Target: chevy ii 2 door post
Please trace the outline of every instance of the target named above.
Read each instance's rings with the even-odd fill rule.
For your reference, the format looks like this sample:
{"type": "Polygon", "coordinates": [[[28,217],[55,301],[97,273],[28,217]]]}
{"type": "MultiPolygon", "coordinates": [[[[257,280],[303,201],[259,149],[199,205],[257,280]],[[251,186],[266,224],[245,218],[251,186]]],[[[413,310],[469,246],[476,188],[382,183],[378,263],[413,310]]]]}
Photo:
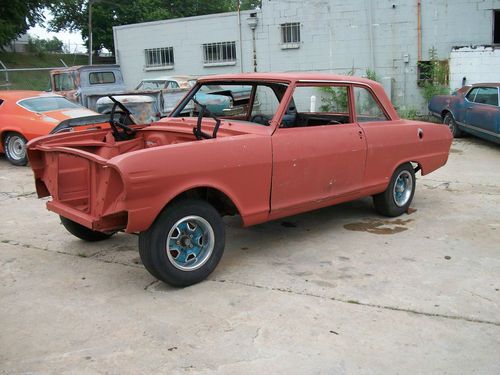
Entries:
{"type": "Polygon", "coordinates": [[[130,126],[111,120],[111,129],[49,136],[30,142],[28,152],[39,197],[52,196],[47,208],[60,215],[62,223],[70,233],[86,241],[104,240],[118,231],[139,234],[139,251],[144,266],[155,277],[174,286],[187,286],[201,281],[213,271],[223,254],[225,243],[224,215],[240,215],[244,227],[372,195],[375,208],[382,215],[397,216],[407,211],[415,192],[415,172],[429,173],[446,164],[452,139],[449,129],[440,125],[399,119],[381,85],[367,79],[321,74],[283,74],[265,73],[212,76],[200,79],[169,117],[147,126],[130,126]],[[236,109],[228,109],[221,115],[212,114],[194,96],[207,85],[217,85],[229,89],[247,89],[251,91],[248,102],[236,109]],[[194,104],[200,111],[186,118],[184,108],[194,104]]]}

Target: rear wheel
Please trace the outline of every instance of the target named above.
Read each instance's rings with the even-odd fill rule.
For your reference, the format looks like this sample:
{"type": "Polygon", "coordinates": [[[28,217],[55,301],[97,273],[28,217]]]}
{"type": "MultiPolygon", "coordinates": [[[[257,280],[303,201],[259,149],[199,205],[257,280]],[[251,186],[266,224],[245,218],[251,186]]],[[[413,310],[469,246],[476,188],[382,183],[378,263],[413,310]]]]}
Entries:
{"type": "Polygon", "coordinates": [[[459,128],[452,114],[451,113],[447,113],[444,118],[443,120],[443,124],[447,125],[454,138],[458,138],[462,136],[464,134],[463,133],[459,128]]]}
{"type": "Polygon", "coordinates": [[[13,132],[8,132],[5,137],[3,146],[6,157],[8,161],[14,165],[23,166],[27,164],[26,144],[27,142],[25,138],[21,134],[13,132]]]}
{"type": "Polygon", "coordinates": [[[155,277],[173,286],[183,287],[197,283],[203,280],[215,269],[223,254],[225,243],[225,235],[224,224],[221,217],[214,207],[205,201],[199,200],[186,199],[169,205],[158,217],[151,227],[145,232],[140,232],[139,245],[141,259],[147,270],[155,277]]]}
{"type": "Polygon", "coordinates": [[[112,236],[116,232],[101,232],[92,230],[82,225],[64,217],[60,216],[61,222],[67,231],[73,235],[85,241],[91,242],[95,242],[100,241],[107,239],[112,236]]]}
{"type": "Polygon", "coordinates": [[[408,210],[413,198],[415,190],[415,173],[411,163],[407,163],[398,167],[394,173],[386,190],[382,193],[373,196],[374,205],[377,212],[385,216],[393,217],[401,215],[408,210]]]}

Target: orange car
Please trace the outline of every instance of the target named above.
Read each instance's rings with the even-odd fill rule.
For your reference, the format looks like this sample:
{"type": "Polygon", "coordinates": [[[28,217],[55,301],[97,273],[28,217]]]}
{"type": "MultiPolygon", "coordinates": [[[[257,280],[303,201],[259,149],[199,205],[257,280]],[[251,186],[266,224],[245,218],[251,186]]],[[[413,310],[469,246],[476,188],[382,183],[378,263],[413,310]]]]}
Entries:
{"type": "Polygon", "coordinates": [[[14,165],[27,165],[27,158],[25,148],[27,141],[40,136],[49,134],[60,122],[67,119],[98,115],[99,114],[72,102],[61,96],[51,93],[36,91],[0,91],[0,153],[5,153],[7,159],[14,165]]]}

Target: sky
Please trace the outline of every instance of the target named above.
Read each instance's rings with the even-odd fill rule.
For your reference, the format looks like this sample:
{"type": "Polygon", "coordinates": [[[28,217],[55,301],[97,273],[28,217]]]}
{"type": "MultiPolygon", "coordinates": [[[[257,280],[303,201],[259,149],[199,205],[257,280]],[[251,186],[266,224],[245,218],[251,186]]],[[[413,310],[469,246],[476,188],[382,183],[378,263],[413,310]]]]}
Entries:
{"type": "MultiPolygon", "coordinates": [[[[83,45],[84,43],[79,32],[71,32],[63,31],[55,33],[47,31],[44,27],[38,26],[33,27],[28,30],[28,34],[34,37],[38,37],[44,39],[51,38],[54,36],[61,40],[68,48],[72,53],[77,52],[87,52],[83,45]]],[[[45,9],[44,14],[46,21],[44,26],[48,23],[46,22],[52,18],[51,13],[45,9]]]]}

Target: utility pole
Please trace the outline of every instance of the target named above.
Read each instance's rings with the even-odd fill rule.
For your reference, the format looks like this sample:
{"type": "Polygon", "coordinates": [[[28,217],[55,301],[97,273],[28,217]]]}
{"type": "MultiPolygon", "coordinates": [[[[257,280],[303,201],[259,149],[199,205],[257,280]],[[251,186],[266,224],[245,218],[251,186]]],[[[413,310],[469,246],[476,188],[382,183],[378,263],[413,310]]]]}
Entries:
{"type": "Polygon", "coordinates": [[[93,39],[92,34],[92,5],[94,1],[93,0],[89,0],[88,6],[89,10],[88,18],[89,40],[89,65],[92,65],[93,41],[91,40],[93,39]]]}

